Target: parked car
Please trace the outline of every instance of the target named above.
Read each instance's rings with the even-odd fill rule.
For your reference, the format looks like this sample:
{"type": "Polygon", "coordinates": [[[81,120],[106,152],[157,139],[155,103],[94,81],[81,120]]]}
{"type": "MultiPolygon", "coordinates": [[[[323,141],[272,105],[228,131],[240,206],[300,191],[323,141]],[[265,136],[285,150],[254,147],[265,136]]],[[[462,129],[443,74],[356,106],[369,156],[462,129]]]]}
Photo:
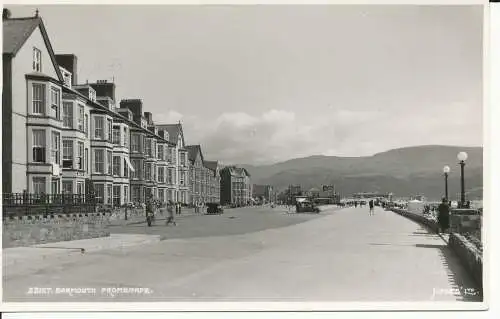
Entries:
{"type": "Polygon", "coordinates": [[[223,207],[218,203],[208,203],[206,204],[207,208],[207,214],[210,215],[219,214],[223,214],[223,207]]]}

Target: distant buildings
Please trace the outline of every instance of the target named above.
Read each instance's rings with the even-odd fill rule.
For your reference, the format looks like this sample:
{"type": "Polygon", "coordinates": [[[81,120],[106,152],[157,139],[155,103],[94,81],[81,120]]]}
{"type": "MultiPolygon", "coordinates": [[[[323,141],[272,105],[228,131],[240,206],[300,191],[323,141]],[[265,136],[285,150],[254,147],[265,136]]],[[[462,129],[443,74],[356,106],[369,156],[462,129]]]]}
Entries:
{"type": "Polygon", "coordinates": [[[188,145],[186,148],[188,152],[189,165],[190,187],[191,187],[190,192],[191,193],[190,204],[211,203],[220,203],[220,177],[218,163],[217,161],[208,161],[204,159],[200,145],[188,145]]]}
{"type": "Polygon", "coordinates": [[[223,168],[220,173],[221,175],[221,186],[220,190],[221,194],[220,196],[221,204],[226,205],[231,204],[238,205],[242,206],[247,205],[251,202],[252,194],[252,185],[250,181],[250,175],[246,169],[238,167],[233,166],[229,166],[223,168]]]}
{"type": "Polygon", "coordinates": [[[254,184],[253,187],[252,193],[254,198],[261,201],[266,202],[271,202],[275,200],[274,191],[272,186],[270,185],[258,185],[254,184]]]}

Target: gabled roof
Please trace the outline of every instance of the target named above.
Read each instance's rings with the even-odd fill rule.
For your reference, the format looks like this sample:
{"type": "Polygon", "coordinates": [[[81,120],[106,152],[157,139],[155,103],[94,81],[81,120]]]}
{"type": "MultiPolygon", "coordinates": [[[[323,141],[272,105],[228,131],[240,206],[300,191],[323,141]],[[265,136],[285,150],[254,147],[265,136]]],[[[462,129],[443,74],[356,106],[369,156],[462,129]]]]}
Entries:
{"type": "Polygon", "coordinates": [[[234,166],[230,166],[225,168],[229,171],[230,175],[238,177],[243,177],[247,176],[250,177],[250,175],[246,169],[244,168],[234,166]]]}
{"type": "Polygon", "coordinates": [[[218,163],[217,161],[204,161],[203,163],[205,167],[215,172],[217,171],[218,163]]]}
{"type": "Polygon", "coordinates": [[[193,163],[194,163],[198,154],[200,154],[200,156],[203,163],[204,161],[203,156],[200,145],[187,145],[185,147],[188,152],[188,159],[193,163]]]}
{"type": "Polygon", "coordinates": [[[157,126],[159,130],[165,130],[168,132],[169,136],[169,140],[176,145],[177,145],[179,134],[181,134],[181,137],[184,145],[185,145],[184,136],[182,129],[182,124],[180,123],[176,123],[178,124],[159,124],[155,126],[157,126]]]}
{"type": "Polygon", "coordinates": [[[29,37],[33,34],[34,30],[39,27],[57,76],[60,81],[63,82],[63,77],[56,61],[54,52],[42,20],[40,17],[28,17],[24,18],[9,18],[3,20],[3,54],[15,56],[25,43],[29,37]]]}

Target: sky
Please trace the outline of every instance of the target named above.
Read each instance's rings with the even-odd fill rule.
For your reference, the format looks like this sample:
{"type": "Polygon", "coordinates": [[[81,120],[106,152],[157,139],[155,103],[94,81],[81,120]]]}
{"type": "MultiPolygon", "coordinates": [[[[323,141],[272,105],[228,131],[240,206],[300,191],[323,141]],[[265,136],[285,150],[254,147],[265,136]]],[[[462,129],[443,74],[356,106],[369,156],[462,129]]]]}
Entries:
{"type": "MultiPolygon", "coordinates": [[[[205,158],[228,164],[267,164],[310,155],[366,156],[400,147],[431,144],[470,146],[482,146],[483,64],[483,8],[479,6],[253,6],[38,6],[55,53],[74,53],[78,58],[78,82],[115,79],[117,99],[138,98],[143,99],[144,111],[153,112],[153,122],[160,124],[182,122],[187,144],[201,144],[205,158]]],[[[12,17],[33,16],[36,7],[10,6],[12,17]]]]}

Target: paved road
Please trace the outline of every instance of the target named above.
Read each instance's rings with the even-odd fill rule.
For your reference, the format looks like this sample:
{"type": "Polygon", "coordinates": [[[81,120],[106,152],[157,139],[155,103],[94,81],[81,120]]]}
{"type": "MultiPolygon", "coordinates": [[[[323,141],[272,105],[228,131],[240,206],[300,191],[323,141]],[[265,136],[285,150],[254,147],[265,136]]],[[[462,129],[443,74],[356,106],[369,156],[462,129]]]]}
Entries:
{"type": "MultiPolygon", "coordinates": [[[[478,301],[477,297],[463,295],[459,287],[474,288],[474,284],[441,238],[428,232],[415,223],[401,216],[377,208],[375,216],[369,216],[366,208],[348,208],[340,210],[330,210],[307,221],[290,226],[231,235],[226,229],[245,222],[243,218],[221,219],[223,226],[215,227],[227,235],[168,239],[156,244],[119,250],[103,251],[76,257],[66,262],[37,272],[4,280],[3,292],[5,301],[230,301],[465,301],[478,301]],[[91,287],[96,288],[96,295],[80,295],[68,296],[61,294],[30,296],[26,293],[30,287],[64,288],[91,287]],[[151,289],[149,294],[120,294],[113,297],[100,289],[107,287],[141,287],[151,289]]],[[[290,219],[301,217],[274,212],[255,211],[256,215],[266,218],[273,214],[290,219]]],[[[195,216],[193,220],[197,219],[207,227],[214,227],[214,223],[205,221],[221,216],[195,216]]]]}

